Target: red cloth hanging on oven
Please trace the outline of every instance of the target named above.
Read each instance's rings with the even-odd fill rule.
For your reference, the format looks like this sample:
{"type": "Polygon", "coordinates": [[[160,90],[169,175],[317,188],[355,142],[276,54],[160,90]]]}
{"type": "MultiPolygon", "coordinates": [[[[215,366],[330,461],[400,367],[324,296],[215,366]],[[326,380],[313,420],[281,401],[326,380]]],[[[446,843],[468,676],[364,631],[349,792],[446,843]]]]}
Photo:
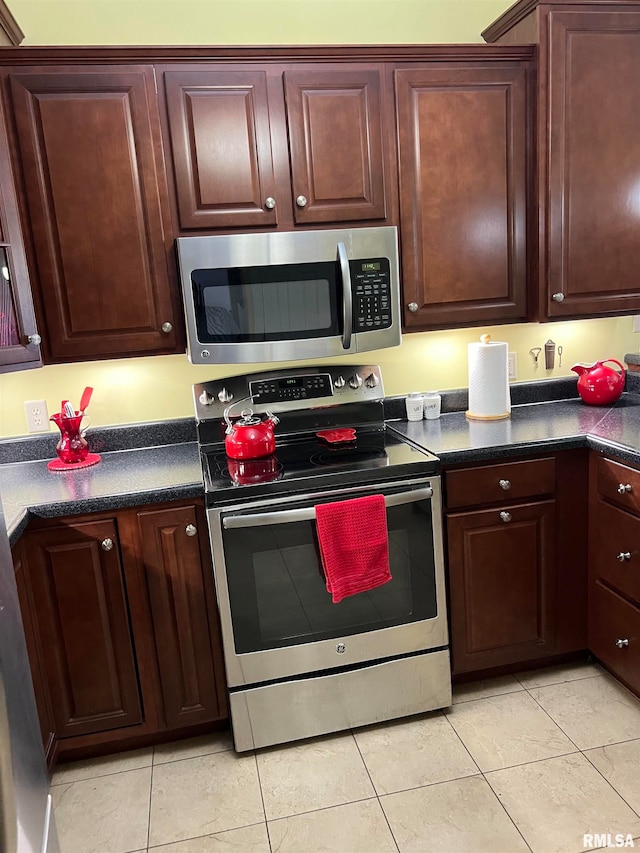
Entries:
{"type": "Polygon", "coordinates": [[[323,569],[325,574],[327,590],[331,593],[333,603],[339,603],[343,598],[373,589],[390,581],[388,537],[385,501],[382,494],[333,503],[315,505],[316,522],[323,569]]]}

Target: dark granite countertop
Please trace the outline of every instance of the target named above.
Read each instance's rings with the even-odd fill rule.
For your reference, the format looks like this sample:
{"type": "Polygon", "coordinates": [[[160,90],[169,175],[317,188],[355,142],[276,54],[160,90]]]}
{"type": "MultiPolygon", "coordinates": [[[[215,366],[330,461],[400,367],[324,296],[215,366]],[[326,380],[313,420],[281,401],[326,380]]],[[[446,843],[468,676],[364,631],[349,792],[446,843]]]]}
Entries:
{"type": "Polygon", "coordinates": [[[46,464],[50,458],[0,464],[0,490],[10,542],[15,543],[26,526],[29,516],[52,517],[107,510],[200,496],[204,493],[197,442],[189,441],[151,447],[126,449],[101,452],[101,463],[84,469],[56,472],[49,471],[46,464]]]}
{"type": "Polygon", "coordinates": [[[480,421],[467,419],[463,411],[444,414],[437,420],[412,422],[401,420],[388,421],[388,426],[416,446],[430,451],[439,457],[443,465],[489,460],[497,457],[524,455],[585,446],[615,455],[633,464],[640,464],[640,394],[626,393],[611,407],[586,406],[579,398],[540,403],[521,404],[512,407],[511,418],[495,421],[480,421]]]}

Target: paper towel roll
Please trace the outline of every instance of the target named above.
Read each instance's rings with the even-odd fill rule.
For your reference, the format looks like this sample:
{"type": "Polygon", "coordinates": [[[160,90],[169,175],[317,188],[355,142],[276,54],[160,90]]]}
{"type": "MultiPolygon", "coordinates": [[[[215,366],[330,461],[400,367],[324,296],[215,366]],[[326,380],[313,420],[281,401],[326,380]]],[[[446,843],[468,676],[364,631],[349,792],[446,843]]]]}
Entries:
{"type": "Polygon", "coordinates": [[[483,420],[489,420],[509,417],[511,408],[508,375],[508,346],[507,342],[482,341],[468,344],[469,410],[465,413],[468,418],[483,420]]]}

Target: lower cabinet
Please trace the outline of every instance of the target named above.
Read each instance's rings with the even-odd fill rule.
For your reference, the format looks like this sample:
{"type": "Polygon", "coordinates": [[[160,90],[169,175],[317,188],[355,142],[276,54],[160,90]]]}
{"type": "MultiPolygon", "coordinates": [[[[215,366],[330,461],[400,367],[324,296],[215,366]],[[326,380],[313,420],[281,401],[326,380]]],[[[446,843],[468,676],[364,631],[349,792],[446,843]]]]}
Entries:
{"type": "Polygon", "coordinates": [[[589,648],[606,667],[632,690],[640,694],[640,471],[616,461],[593,453],[590,466],[591,479],[589,517],[589,648]]]}
{"type": "Polygon", "coordinates": [[[105,746],[227,718],[225,683],[205,516],[201,501],[38,522],[26,532],[13,553],[45,748],[52,754],[52,737],[60,754],[105,746]]]}
{"type": "Polygon", "coordinates": [[[586,544],[575,521],[587,507],[587,468],[585,455],[579,450],[533,459],[462,468],[445,472],[445,488],[451,642],[454,675],[519,664],[586,648],[586,544]]]}

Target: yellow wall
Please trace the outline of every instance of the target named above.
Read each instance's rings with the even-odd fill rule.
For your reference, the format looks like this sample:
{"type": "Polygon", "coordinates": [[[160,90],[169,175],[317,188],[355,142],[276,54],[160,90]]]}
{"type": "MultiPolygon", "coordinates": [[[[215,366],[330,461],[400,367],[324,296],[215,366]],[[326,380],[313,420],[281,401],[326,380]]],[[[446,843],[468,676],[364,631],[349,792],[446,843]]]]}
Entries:
{"type": "MultiPolygon", "coordinates": [[[[478,42],[480,31],[510,5],[507,0],[10,0],[9,6],[26,35],[25,44],[222,44],[478,42]]],[[[25,434],[24,400],[46,399],[50,413],[59,409],[60,400],[69,398],[77,404],[84,385],[94,385],[95,391],[90,410],[93,426],[134,423],[193,416],[191,384],[259,368],[256,366],[195,368],[182,355],[61,365],[0,376],[0,437],[25,434]]],[[[541,325],[534,324],[407,335],[399,348],[371,354],[366,358],[381,365],[387,395],[399,395],[414,390],[457,388],[467,386],[467,342],[477,339],[482,331],[491,331],[495,340],[507,340],[518,357],[518,380],[569,375],[572,363],[622,355],[638,349],[639,339],[632,333],[630,317],[541,325]],[[546,371],[541,359],[536,370],[528,349],[543,345],[549,337],[564,348],[562,368],[546,371]]]]}
{"type": "Polygon", "coordinates": [[[26,35],[23,45],[50,44],[99,44],[103,45],[134,44],[247,44],[324,44],[480,42],[480,31],[509,6],[508,0],[9,0],[10,9],[26,35]]]}

